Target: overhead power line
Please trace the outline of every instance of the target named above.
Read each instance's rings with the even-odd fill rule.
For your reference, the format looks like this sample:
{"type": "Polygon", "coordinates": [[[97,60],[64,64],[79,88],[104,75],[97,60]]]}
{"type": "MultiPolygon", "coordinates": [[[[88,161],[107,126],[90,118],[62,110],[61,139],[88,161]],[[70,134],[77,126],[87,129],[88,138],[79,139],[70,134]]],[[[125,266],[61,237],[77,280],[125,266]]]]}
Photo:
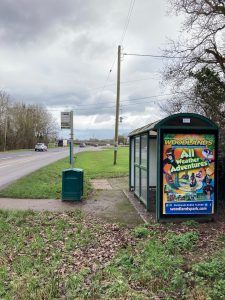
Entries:
{"type": "MultiPolygon", "coordinates": [[[[158,102],[157,99],[151,100],[141,102],[143,103],[138,102],[134,103],[124,104],[120,105],[123,107],[127,107],[135,105],[138,105],[151,103],[156,104],[158,102]]],[[[97,110],[99,111],[107,109],[113,109],[115,108],[114,104],[113,106],[104,106],[98,107],[100,106],[92,107],[91,110],[97,110]]],[[[70,109],[73,109],[75,111],[90,111],[90,108],[82,108],[71,106],[70,109]]],[[[59,109],[50,109],[50,111],[62,111],[59,109]]],[[[164,101],[168,99],[160,99],[160,102],[164,101]]]]}
{"type": "MultiPolygon", "coordinates": [[[[72,110],[75,112],[85,112],[89,111],[93,112],[94,111],[97,113],[104,111],[104,112],[108,110],[111,112],[113,112],[115,108],[115,106],[111,106],[107,107],[100,107],[102,108],[97,107],[93,107],[91,110],[86,108],[75,108],[71,107],[71,111],[72,110]]],[[[140,108],[140,103],[133,103],[128,105],[121,105],[122,108],[127,108],[132,106],[139,105],[140,108]]],[[[154,105],[158,104],[157,100],[148,100],[150,101],[146,101],[145,104],[149,104],[154,105]]],[[[53,112],[57,112],[60,110],[52,110],[52,109],[49,111],[53,112]]],[[[167,100],[165,99],[161,100],[163,101],[167,100]]],[[[143,102],[142,104],[144,104],[143,102]]]]}
{"type": "MultiPolygon", "coordinates": [[[[123,42],[128,28],[128,26],[130,22],[131,17],[135,2],[135,0],[131,0],[130,3],[130,4],[127,17],[125,23],[125,24],[122,35],[120,40],[121,40],[120,44],[122,45],[123,42]]],[[[111,65],[111,67],[109,71],[108,72],[106,79],[102,88],[100,88],[99,96],[100,98],[102,94],[105,89],[106,86],[109,79],[111,73],[112,73],[116,60],[117,57],[116,54],[111,65]]]]}
{"type": "MultiPolygon", "coordinates": [[[[155,77],[150,77],[142,79],[137,79],[126,81],[121,81],[120,84],[123,85],[129,84],[131,83],[144,81],[153,80],[160,80],[160,78],[158,78],[154,76],[155,77]]],[[[112,83],[112,82],[104,86],[105,89],[105,87],[114,86],[116,85],[116,83],[112,83]]],[[[102,88],[104,87],[97,87],[95,88],[89,89],[92,90],[98,90],[102,88]]]]}
{"type": "Polygon", "coordinates": [[[124,28],[121,38],[120,44],[122,47],[124,39],[129,25],[131,17],[135,2],[135,0],[131,0],[130,3],[130,4],[127,17],[124,28]]]}
{"type": "MultiPolygon", "coordinates": [[[[178,93],[177,91],[177,93],[161,94],[156,95],[152,95],[144,97],[139,98],[125,99],[120,101],[121,103],[128,102],[135,102],[137,101],[139,103],[143,101],[144,100],[153,98],[157,98],[169,96],[173,96],[180,93],[178,93]]],[[[95,106],[103,104],[105,105],[106,103],[109,104],[114,104],[114,102],[116,101],[112,100],[109,102],[99,102],[91,104],[75,105],[75,106],[79,108],[80,107],[86,107],[95,106]]],[[[113,107],[115,107],[114,105],[113,107]]]]}
{"type": "Polygon", "coordinates": [[[145,54],[129,53],[123,53],[124,57],[125,55],[128,56],[142,56],[156,58],[161,58],[176,59],[174,58],[178,59],[183,57],[170,56],[164,55],[145,54]]]}

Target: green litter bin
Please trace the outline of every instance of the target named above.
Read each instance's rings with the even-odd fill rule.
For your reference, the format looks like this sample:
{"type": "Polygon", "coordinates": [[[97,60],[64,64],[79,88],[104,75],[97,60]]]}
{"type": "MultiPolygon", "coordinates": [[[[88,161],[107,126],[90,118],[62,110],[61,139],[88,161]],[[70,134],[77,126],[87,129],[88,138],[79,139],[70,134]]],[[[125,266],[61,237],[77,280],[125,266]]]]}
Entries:
{"type": "Polygon", "coordinates": [[[75,201],[80,200],[83,194],[83,171],[82,169],[74,168],[72,169],[67,169],[62,171],[62,201],[75,201]]]}

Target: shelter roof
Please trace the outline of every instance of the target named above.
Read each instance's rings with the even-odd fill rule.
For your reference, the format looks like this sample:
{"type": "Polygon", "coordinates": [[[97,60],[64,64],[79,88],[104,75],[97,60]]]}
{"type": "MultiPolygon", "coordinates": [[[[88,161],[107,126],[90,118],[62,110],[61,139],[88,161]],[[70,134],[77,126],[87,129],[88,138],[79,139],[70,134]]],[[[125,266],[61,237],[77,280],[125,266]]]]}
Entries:
{"type": "Polygon", "coordinates": [[[163,119],[159,120],[136,129],[131,132],[130,132],[128,136],[133,136],[138,135],[142,133],[149,132],[150,136],[155,136],[155,131],[156,133],[158,129],[165,128],[183,128],[202,129],[215,129],[219,130],[217,124],[212,121],[204,116],[198,114],[188,113],[178,113],[180,114],[175,114],[167,117],[163,119]]]}

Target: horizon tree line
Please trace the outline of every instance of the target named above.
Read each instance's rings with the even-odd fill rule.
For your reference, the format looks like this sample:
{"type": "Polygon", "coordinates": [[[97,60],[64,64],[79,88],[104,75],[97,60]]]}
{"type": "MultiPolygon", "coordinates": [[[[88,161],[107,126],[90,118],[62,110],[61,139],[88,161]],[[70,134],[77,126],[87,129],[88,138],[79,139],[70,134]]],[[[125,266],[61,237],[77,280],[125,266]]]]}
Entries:
{"type": "Polygon", "coordinates": [[[56,124],[51,115],[44,106],[37,104],[27,104],[13,100],[12,99],[9,94],[2,90],[0,90],[0,151],[12,150],[19,149],[29,149],[34,148],[34,145],[38,142],[42,142],[48,144],[52,140],[56,139],[56,124]]]}

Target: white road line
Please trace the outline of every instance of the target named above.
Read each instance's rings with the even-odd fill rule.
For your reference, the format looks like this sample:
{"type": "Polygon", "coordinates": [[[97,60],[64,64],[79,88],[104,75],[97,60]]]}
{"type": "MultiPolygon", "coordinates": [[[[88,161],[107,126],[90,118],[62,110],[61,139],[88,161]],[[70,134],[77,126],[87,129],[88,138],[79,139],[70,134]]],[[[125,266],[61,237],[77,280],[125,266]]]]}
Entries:
{"type": "MultiPolygon", "coordinates": [[[[65,152],[52,152],[51,155],[58,155],[63,153],[65,152]]],[[[69,153],[68,154],[69,156],[69,153]]]]}
{"type": "MultiPolygon", "coordinates": [[[[31,156],[31,157],[24,159],[20,158],[16,160],[13,160],[4,164],[0,160],[0,168],[22,164],[28,162],[37,161],[38,163],[37,156],[31,156]]],[[[51,155],[56,155],[63,154],[58,152],[56,153],[49,153],[49,155],[45,156],[42,157],[46,159],[49,159],[53,156],[51,155]]]]}
{"type": "Polygon", "coordinates": [[[3,167],[11,166],[11,164],[8,164],[0,166],[0,168],[5,168],[3,167]]]}
{"type": "Polygon", "coordinates": [[[31,157],[27,159],[22,159],[14,161],[14,160],[9,163],[5,164],[0,164],[0,168],[3,168],[9,166],[13,165],[11,166],[17,165],[23,163],[34,161],[36,158],[37,157],[31,157]]]}
{"type": "MultiPolygon", "coordinates": [[[[0,159],[0,169],[11,166],[16,166],[21,164],[30,162],[35,161],[39,162],[38,161],[39,158],[48,159],[52,159],[50,158],[54,155],[61,155],[65,152],[48,152],[50,153],[46,153],[42,156],[32,155],[28,157],[27,156],[27,155],[18,155],[21,157],[7,157],[0,159]],[[7,159],[13,159],[13,160],[6,162],[5,160],[4,162],[2,161],[7,159]],[[27,158],[22,158],[22,156],[26,156],[26,157],[27,158]]],[[[68,154],[69,156],[69,153],[68,154]]]]}

